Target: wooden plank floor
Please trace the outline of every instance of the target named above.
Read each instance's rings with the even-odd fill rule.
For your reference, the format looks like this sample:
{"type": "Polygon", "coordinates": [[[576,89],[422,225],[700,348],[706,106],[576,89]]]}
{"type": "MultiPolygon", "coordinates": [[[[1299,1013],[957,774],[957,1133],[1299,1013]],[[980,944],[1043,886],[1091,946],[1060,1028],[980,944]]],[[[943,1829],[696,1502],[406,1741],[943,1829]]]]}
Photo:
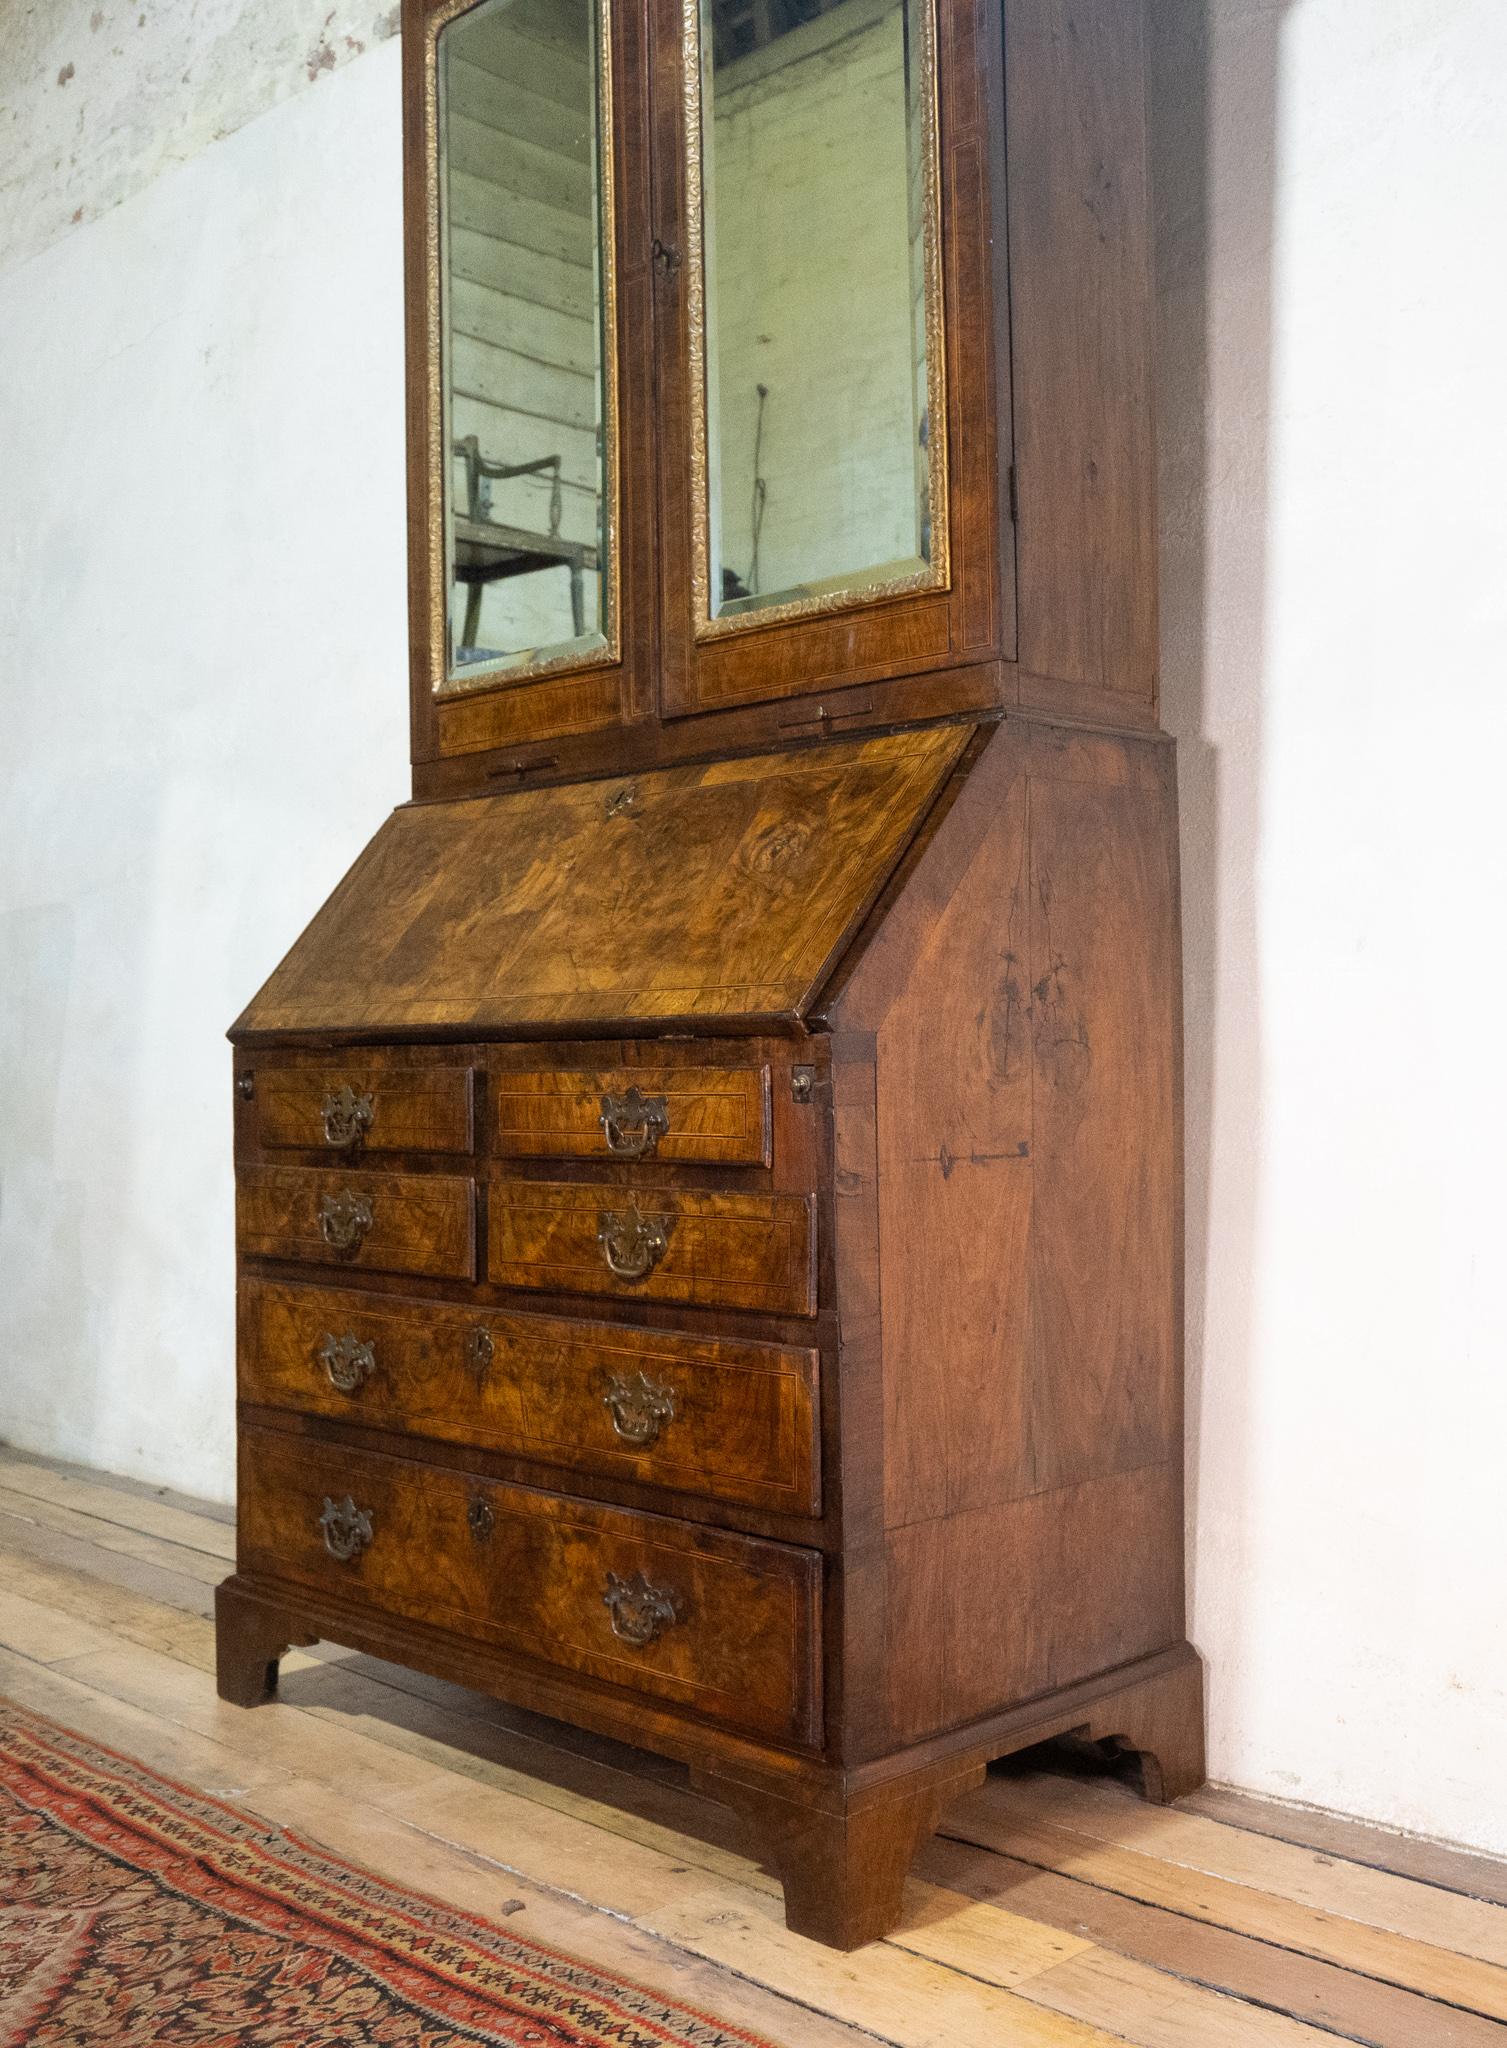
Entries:
{"type": "Polygon", "coordinates": [[[279,1703],[247,1713],[214,1696],[211,1594],[234,1551],[230,1514],[173,1494],[0,1450],[0,1693],[302,1833],[382,1873],[707,2008],[788,2048],[1097,2048],[1318,2048],[1338,2040],[1397,2048],[1507,2048],[1507,1867],[1466,1853],[1223,1791],[1208,1790],[1165,1810],[1146,1806],[1115,1779],[1041,1770],[1000,1772],[955,1805],[918,1863],[902,1925],[887,1942],[843,1958],[784,1931],[776,1885],[752,1858],[736,1820],[692,1793],[679,1767],[362,1656],[326,1648],[287,1657],[279,1703]]]}

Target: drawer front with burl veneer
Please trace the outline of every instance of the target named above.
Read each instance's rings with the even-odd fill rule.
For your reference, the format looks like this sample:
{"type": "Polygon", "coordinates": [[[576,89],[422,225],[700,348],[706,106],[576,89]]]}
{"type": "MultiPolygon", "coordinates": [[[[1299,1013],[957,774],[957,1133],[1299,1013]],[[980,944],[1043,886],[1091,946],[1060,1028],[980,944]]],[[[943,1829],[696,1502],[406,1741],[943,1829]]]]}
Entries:
{"type": "Polygon", "coordinates": [[[623,1186],[502,1178],[490,1184],[488,1279],[510,1287],[740,1309],[775,1315],[810,1316],[817,1312],[812,1202],[808,1196],[708,1192],[639,1184],[623,1186]]]}
{"type": "Polygon", "coordinates": [[[348,1268],[470,1281],[475,1273],[475,1193],[471,1178],[438,1174],[393,1174],[296,1167],[243,1166],[236,1175],[236,1247],[244,1255],[348,1268]]]}
{"type": "Polygon", "coordinates": [[[771,1156],[770,1069],[766,1062],[742,1066],[680,1065],[546,1069],[501,1069],[491,1076],[493,1140],[499,1156],[616,1160],[652,1159],[662,1163],[738,1167],[768,1167],[771,1156]]]}
{"type": "Polygon", "coordinates": [[[479,1447],[579,1472],[633,1480],[705,1498],[800,1514],[819,1509],[816,1396],[818,1357],[811,1349],[530,1314],[453,1307],[340,1290],[246,1279],[239,1296],[240,1393],[244,1401],[479,1447]]]}
{"type": "Polygon", "coordinates": [[[628,1693],[670,1703],[716,1723],[784,1742],[813,1745],[820,1734],[820,1558],[810,1551],[547,1493],[266,1429],[244,1428],[241,1435],[238,1556],[241,1573],[281,1579],[600,1681],[628,1693]]]}
{"type": "Polygon", "coordinates": [[[251,1083],[256,1135],[265,1149],[333,1150],[349,1155],[374,1152],[430,1152],[451,1155],[469,1153],[473,1144],[472,1073],[468,1066],[387,1067],[354,1065],[313,1066],[264,1064],[254,1070],[251,1083]]]}

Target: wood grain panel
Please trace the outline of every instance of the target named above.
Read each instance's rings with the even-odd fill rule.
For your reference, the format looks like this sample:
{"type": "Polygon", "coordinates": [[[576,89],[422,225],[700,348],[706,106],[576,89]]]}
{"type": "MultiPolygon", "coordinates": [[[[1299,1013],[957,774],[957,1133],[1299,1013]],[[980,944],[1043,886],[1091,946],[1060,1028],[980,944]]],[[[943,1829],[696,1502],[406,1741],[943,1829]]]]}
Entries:
{"type": "Polygon", "coordinates": [[[880,1210],[886,1440],[886,1520],[893,1526],[973,1507],[1029,1488],[1025,1370],[1028,1322],[1027,1253],[1032,1214],[1032,1074],[1029,1033],[1027,857],[1028,785],[1018,777],[996,799],[994,818],[923,941],[877,1039],[877,1101],[882,1159],[880,1210]],[[956,992],[946,1058],[938,1056],[937,989],[956,992]]]}
{"type": "Polygon", "coordinates": [[[887,1544],[891,1591],[888,1661],[892,1742],[910,1741],[1151,1653],[1177,1641],[1182,1633],[1181,1468],[1164,1464],[894,1531],[887,1544]]]}
{"type": "Polygon", "coordinates": [[[595,732],[615,723],[622,714],[622,678],[616,670],[603,670],[582,675],[552,678],[487,691],[442,697],[436,707],[440,755],[449,756],[545,739],[595,732]]]}
{"type": "MultiPolygon", "coordinates": [[[[244,1281],[238,1307],[241,1399],[485,1448],[587,1473],[629,1478],[691,1494],[794,1512],[814,1512],[819,1502],[815,1412],[818,1354],[810,1349],[523,1314],[465,1309],[332,1289],[244,1281]],[[337,1386],[325,1354],[332,1341],[371,1347],[354,1386],[337,1386]],[[614,1421],[613,1396],[630,1431],[643,1423],[644,1383],[668,1410],[649,1443],[633,1444],[614,1421]]],[[[338,1358],[342,1378],[354,1377],[338,1358]]]]}
{"type": "Polygon", "coordinates": [[[370,1111],[358,1148],[363,1152],[390,1151],[470,1152],[472,1141],[472,1090],[469,1066],[375,1067],[342,1064],[324,1067],[260,1065],[255,1071],[256,1128],[263,1145],[272,1148],[347,1149],[327,1132],[326,1105],[346,1089],[370,1111]]]}
{"type": "Polygon", "coordinates": [[[812,1315],[816,1309],[812,1201],[802,1196],[707,1193],[649,1185],[575,1184],[503,1178],[490,1184],[488,1276],[494,1283],[517,1287],[754,1310],[770,1314],[812,1315]],[[632,1209],[668,1234],[665,1253],[642,1280],[621,1279],[610,1270],[598,1236],[604,1214],[621,1215],[632,1209]]]}
{"type": "Polygon", "coordinates": [[[1033,1136],[1035,1196],[1030,1258],[1030,1440],[1033,1484],[1052,1486],[1170,1456],[1181,1436],[1181,1346],[1177,1315],[1177,1144],[1178,960],[1171,814],[1162,800],[1130,790],[1033,777],[1031,787],[1030,987],[1034,1085],[1033,1136]]]}
{"type": "Polygon", "coordinates": [[[642,775],[625,784],[579,784],[399,810],[386,824],[236,1025],[232,1035],[331,1030],[378,1031],[470,1026],[482,1033],[611,1021],[625,1026],[676,1019],[793,1017],[801,1011],[896,861],[967,742],[972,728],[949,726],[642,775]]]}
{"type": "Polygon", "coordinates": [[[403,1175],[293,1167],[246,1166],[238,1172],[236,1190],[237,1249],[245,1255],[372,1270],[471,1280],[475,1269],[474,1183],[468,1178],[445,1175],[403,1175]],[[346,1250],[333,1242],[320,1220],[325,1200],[344,1205],[365,1204],[370,1220],[346,1250]]]}
{"type": "Polygon", "coordinates": [[[1155,704],[1157,655],[1153,330],[1143,0],[1013,0],[1005,10],[1008,95],[1009,215],[1018,494],[1019,654],[1024,669],[1072,685],[1092,685],[1155,704]]]}
{"type": "Polygon", "coordinates": [[[768,1166],[770,1158],[770,1076],[768,1064],[745,1067],[684,1066],[586,1070],[504,1070],[493,1081],[493,1144],[504,1156],[613,1159],[603,1121],[608,1100],[620,1100],[632,1089],[664,1108],[665,1128],[643,1155],[668,1163],[768,1166]]]}
{"type": "Polygon", "coordinates": [[[819,1726],[819,1560],[814,1553],[692,1527],[669,1519],[604,1508],[370,1453],[248,1427],[241,1438],[239,1548],[240,1566],[340,1594],[343,1598],[443,1628],[679,1706],[716,1721],[785,1741],[811,1742],[819,1726]],[[675,1614],[654,1640],[637,1647],[615,1633],[607,1599],[611,1576],[632,1584],[640,1575],[673,1603],[675,1614]],[[348,1498],[370,1520],[370,1543],[346,1563],[329,1553],[320,1525],[324,1506],[348,1498]]]}

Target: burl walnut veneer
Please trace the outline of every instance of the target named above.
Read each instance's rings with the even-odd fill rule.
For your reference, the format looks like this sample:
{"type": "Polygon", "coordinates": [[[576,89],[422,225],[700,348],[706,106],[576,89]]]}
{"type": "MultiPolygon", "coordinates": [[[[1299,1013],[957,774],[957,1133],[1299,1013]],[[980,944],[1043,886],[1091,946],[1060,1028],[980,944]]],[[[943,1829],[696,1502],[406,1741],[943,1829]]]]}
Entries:
{"type": "Polygon", "coordinates": [[[1185,1640],[1183,1581],[1179,908],[1174,750],[1157,728],[1143,25],[1138,0],[935,0],[937,215],[950,555],[945,583],[704,634],[695,612],[687,505],[705,481],[691,441],[700,300],[687,277],[687,109],[680,0],[612,6],[602,61],[611,102],[616,618],[606,651],[434,689],[445,623],[437,388],[434,36],[455,0],[405,0],[415,798],[386,823],[235,1027],[240,1511],[237,1569],[217,1593],[220,1694],[246,1707],[272,1696],[285,1647],[327,1637],[685,1761],[698,1785],[747,1816],[800,1932],[851,1949],[892,1926],[915,1843],[993,1758],[1068,1731],[1139,1752],[1147,1796],[1170,1798],[1202,1779],[1202,1669],[1185,1640]]]}

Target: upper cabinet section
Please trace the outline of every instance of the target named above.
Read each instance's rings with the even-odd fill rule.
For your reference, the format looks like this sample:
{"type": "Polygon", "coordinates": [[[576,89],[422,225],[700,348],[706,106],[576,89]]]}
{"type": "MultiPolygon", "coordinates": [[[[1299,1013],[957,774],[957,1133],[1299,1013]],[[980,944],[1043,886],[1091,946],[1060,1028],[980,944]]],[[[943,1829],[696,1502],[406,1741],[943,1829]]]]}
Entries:
{"type": "Polygon", "coordinates": [[[422,794],[459,793],[499,776],[557,776],[1015,703],[1108,723],[1155,721],[1155,570],[1143,38],[1139,0],[404,0],[414,755],[422,794]]]}

